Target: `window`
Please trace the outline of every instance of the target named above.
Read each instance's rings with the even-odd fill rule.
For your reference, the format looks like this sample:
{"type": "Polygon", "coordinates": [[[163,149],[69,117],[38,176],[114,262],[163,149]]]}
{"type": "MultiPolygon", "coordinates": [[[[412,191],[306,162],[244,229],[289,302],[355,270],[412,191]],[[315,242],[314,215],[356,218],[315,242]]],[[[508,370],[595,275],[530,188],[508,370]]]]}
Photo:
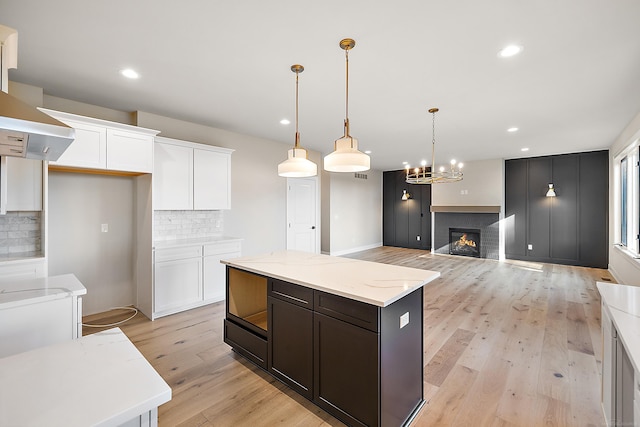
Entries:
{"type": "Polygon", "coordinates": [[[640,228],[640,168],[638,165],[640,158],[640,151],[637,140],[632,150],[628,152],[620,161],[620,221],[619,225],[620,237],[620,244],[636,255],[640,254],[639,238],[640,228]]]}

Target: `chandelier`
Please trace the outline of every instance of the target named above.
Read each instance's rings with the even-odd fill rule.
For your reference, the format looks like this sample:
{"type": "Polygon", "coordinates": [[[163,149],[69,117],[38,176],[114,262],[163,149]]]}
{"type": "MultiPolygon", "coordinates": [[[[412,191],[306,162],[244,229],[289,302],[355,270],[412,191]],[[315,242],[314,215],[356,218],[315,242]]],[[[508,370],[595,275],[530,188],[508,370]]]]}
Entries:
{"type": "Polygon", "coordinates": [[[368,155],[358,150],[358,141],[349,134],[348,103],[349,64],[348,55],[349,51],[356,45],[354,39],[344,39],[340,41],[340,47],[345,50],[346,64],[346,111],[344,123],[344,135],[334,142],[334,151],[328,155],[324,157],[324,169],[331,172],[358,172],[365,171],[370,169],[370,159],[368,155]]]}
{"type": "Polygon", "coordinates": [[[448,169],[441,165],[437,171],[435,169],[435,113],[440,110],[437,108],[432,108],[427,111],[432,114],[432,146],[431,167],[427,167],[425,159],[421,163],[421,167],[417,167],[413,169],[408,165],[405,166],[406,172],[406,182],[412,184],[425,184],[448,183],[459,181],[463,179],[463,174],[461,170],[463,166],[462,162],[457,164],[456,160],[451,160],[450,165],[448,169]]]}
{"type": "Polygon", "coordinates": [[[307,151],[300,146],[300,134],[298,130],[298,78],[300,73],[304,71],[304,66],[296,64],[291,66],[291,71],[296,74],[295,107],[295,138],[294,147],[288,150],[288,158],[278,165],[278,175],[285,177],[309,177],[317,175],[317,165],[307,158],[307,151]]]}

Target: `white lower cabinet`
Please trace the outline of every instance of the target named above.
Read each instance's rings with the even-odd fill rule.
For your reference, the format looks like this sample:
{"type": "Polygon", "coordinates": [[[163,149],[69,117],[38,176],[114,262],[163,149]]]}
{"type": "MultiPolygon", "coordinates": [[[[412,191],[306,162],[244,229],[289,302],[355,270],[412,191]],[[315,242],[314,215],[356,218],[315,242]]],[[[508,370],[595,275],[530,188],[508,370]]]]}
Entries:
{"type": "Polygon", "coordinates": [[[181,310],[185,307],[190,307],[202,300],[202,256],[201,247],[188,247],[184,248],[171,248],[156,250],[155,254],[154,275],[154,312],[159,315],[171,314],[181,310]]]}
{"type": "Polygon", "coordinates": [[[640,416],[638,414],[639,400],[640,394],[636,372],[622,341],[610,317],[607,309],[603,303],[601,309],[601,324],[603,340],[602,373],[602,406],[606,424],[611,427],[616,426],[630,426],[639,425],[640,416]]]}
{"type": "Polygon", "coordinates": [[[615,426],[615,395],[616,389],[615,382],[616,376],[615,367],[617,344],[617,334],[607,313],[606,309],[603,304],[601,308],[601,326],[603,339],[602,382],[602,404],[605,420],[608,426],[615,426]]]}
{"type": "Polygon", "coordinates": [[[204,300],[208,302],[215,302],[225,300],[226,282],[226,275],[225,266],[219,260],[235,258],[241,256],[240,247],[240,242],[230,242],[228,243],[217,243],[204,245],[204,300]]]}
{"type": "Polygon", "coordinates": [[[225,284],[226,278],[224,265],[219,262],[223,259],[229,259],[241,256],[241,242],[236,240],[173,247],[157,248],[154,254],[153,311],[152,319],[172,314],[207,304],[224,300],[225,296],[225,284]]]}
{"type": "Polygon", "coordinates": [[[0,282],[0,294],[5,297],[0,299],[0,358],[6,357],[34,349],[76,339],[82,336],[82,295],[86,295],[86,289],[73,274],[44,277],[32,279],[19,279],[3,278],[0,282]]]}

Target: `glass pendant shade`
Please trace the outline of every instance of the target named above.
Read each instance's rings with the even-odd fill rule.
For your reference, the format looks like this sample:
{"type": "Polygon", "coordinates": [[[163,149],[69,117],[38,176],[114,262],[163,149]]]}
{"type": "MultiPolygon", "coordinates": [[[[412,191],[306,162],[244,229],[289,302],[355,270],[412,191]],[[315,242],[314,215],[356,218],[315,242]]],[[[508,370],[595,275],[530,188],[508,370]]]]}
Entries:
{"type": "Polygon", "coordinates": [[[309,160],[308,161],[306,149],[300,148],[293,148],[288,150],[288,159],[282,162],[278,166],[278,175],[284,177],[309,177],[317,175],[317,165],[309,160]]]}
{"type": "Polygon", "coordinates": [[[358,150],[358,144],[357,139],[350,137],[343,137],[335,141],[335,150],[324,158],[324,169],[331,172],[358,172],[365,171],[370,169],[370,157],[358,150]]]}

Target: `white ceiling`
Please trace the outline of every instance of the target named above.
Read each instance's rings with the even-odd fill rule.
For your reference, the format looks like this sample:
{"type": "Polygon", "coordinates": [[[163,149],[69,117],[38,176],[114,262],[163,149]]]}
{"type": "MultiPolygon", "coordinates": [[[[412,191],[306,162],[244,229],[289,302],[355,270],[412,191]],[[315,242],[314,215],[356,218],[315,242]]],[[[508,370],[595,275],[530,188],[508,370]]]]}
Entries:
{"type": "Polygon", "coordinates": [[[371,150],[372,167],[383,170],[402,169],[402,160],[415,164],[431,153],[431,107],[441,108],[436,117],[436,158],[446,161],[455,156],[459,161],[534,156],[607,148],[640,109],[640,0],[486,0],[437,1],[429,0],[366,1],[162,0],[0,0],[0,23],[19,30],[19,68],[10,72],[10,80],[42,87],[47,94],[125,111],[145,111],[292,144],[294,140],[295,74],[290,71],[291,64],[300,63],[306,68],[300,76],[300,128],[302,145],[326,154],[333,149],[333,141],[342,136],[345,105],[345,54],[337,43],[347,36],[357,41],[349,56],[349,114],[352,136],[359,138],[361,150],[371,150]],[[496,52],[511,42],[525,46],[519,57],[499,59],[496,52]],[[118,74],[120,69],[131,66],[142,75],[138,80],[126,80],[118,74]],[[293,122],[288,127],[278,123],[285,116],[293,122]],[[521,129],[515,133],[505,132],[512,125],[521,129]]]}

